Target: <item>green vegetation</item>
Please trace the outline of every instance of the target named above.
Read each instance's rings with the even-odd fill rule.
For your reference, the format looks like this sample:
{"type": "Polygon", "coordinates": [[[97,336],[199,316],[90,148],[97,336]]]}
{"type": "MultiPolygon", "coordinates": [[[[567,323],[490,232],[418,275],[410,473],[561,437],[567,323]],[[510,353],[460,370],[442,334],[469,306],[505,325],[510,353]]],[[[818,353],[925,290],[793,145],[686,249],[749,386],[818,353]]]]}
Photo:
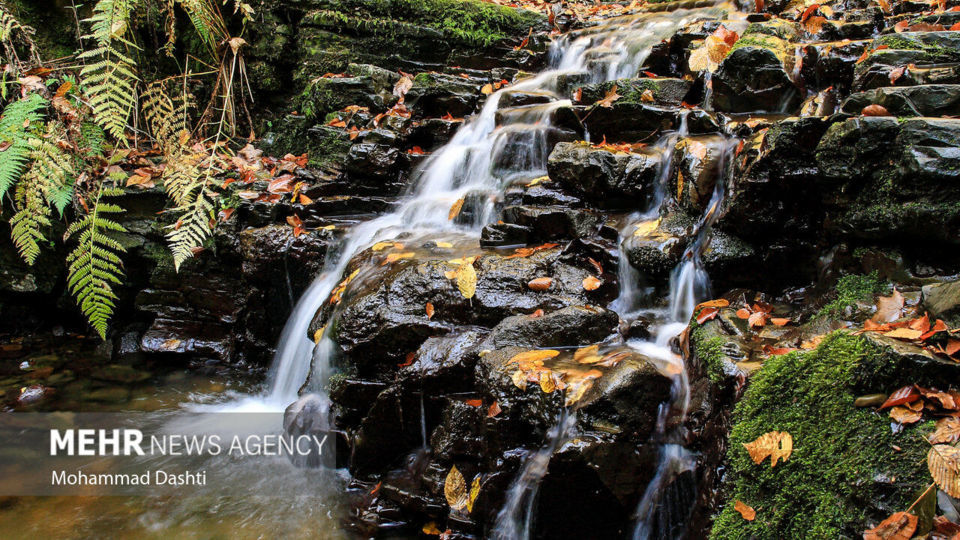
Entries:
{"type": "Polygon", "coordinates": [[[874,295],[889,291],[889,283],[879,277],[878,273],[874,271],[867,275],[850,275],[841,277],[836,283],[836,298],[821,308],[817,315],[818,317],[843,316],[847,308],[859,302],[870,301],[874,295]]]}
{"type": "Polygon", "coordinates": [[[878,507],[905,511],[914,497],[929,481],[924,459],[929,446],[924,437],[933,423],[907,427],[899,434],[892,433],[886,413],[852,406],[857,393],[888,391],[899,384],[914,382],[889,380],[898,358],[861,337],[838,332],[827,337],[816,350],[771,357],[752,378],[748,390],[735,409],[728,453],[729,471],[725,480],[726,503],[715,523],[711,537],[719,539],[832,538],[859,537],[868,519],[879,520],[888,517],[869,510],[878,507]],[[753,464],[743,445],[770,431],[785,431],[793,435],[794,449],[788,461],[773,468],[768,463],[753,464]],[[757,510],[756,521],[745,521],[732,507],[737,499],[757,510]]]}

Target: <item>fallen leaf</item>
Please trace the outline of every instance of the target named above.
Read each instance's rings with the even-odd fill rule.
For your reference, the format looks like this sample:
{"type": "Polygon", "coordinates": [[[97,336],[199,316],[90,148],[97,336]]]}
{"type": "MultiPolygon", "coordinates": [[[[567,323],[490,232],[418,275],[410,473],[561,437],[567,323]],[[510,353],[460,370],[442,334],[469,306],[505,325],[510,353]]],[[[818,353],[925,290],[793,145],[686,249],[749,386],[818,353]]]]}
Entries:
{"type": "Polygon", "coordinates": [[[904,404],[919,400],[920,398],[920,393],[912,384],[901,388],[891,394],[880,407],[881,410],[885,408],[904,404]]]}
{"type": "Polygon", "coordinates": [[[460,510],[467,506],[469,498],[465,479],[458,469],[454,465],[448,473],[444,482],[444,494],[449,506],[454,510],[460,510]]]}
{"type": "Polygon", "coordinates": [[[748,316],[748,322],[751,327],[763,327],[765,324],[768,317],[767,313],[760,311],[756,311],[748,316]]]}
{"type": "Polygon", "coordinates": [[[468,399],[464,401],[464,403],[472,407],[478,407],[476,408],[482,407],[483,404],[481,399],[468,399]]]}
{"type": "Polygon", "coordinates": [[[490,418],[495,417],[501,413],[502,411],[498,401],[496,401],[488,408],[487,417],[490,418]]]}
{"type": "Polygon", "coordinates": [[[481,89],[481,93],[484,95],[489,95],[493,93],[494,91],[493,85],[489,83],[486,83],[481,89]]]}
{"type": "Polygon", "coordinates": [[[315,344],[319,342],[322,338],[325,329],[325,325],[314,332],[313,339],[315,344]]]}
{"type": "Polygon", "coordinates": [[[593,276],[588,276],[582,280],[582,285],[585,290],[591,291],[595,290],[600,287],[603,282],[599,279],[593,276]]]}
{"type": "Polygon", "coordinates": [[[699,326],[706,322],[715,318],[719,312],[719,309],[715,307],[706,307],[701,310],[697,316],[696,320],[699,326]]]}
{"type": "Polygon", "coordinates": [[[711,307],[720,308],[729,306],[729,301],[721,298],[700,303],[694,308],[695,313],[698,309],[706,307],[711,307]]]}
{"type": "Polygon", "coordinates": [[[599,344],[596,344],[585,347],[581,347],[575,352],[573,357],[574,361],[579,362],[584,358],[598,354],[599,344]]]}
{"type": "Polygon", "coordinates": [[[585,396],[587,392],[593,385],[593,380],[585,380],[568,388],[565,398],[565,406],[570,406],[577,403],[585,396]]]}
{"type": "Polygon", "coordinates": [[[481,475],[476,475],[471,482],[471,486],[468,500],[466,508],[468,513],[471,513],[475,502],[479,494],[480,490],[481,475]]]}
{"type": "Polygon", "coordinates": [[[745,308],[741,308],[736,311],[736,316],[740,319],[747,319],[751,316],[751,312],[747,309],[745,308]]]}
{"type": "Polygon", "coordinates": [[[515,362],[519,364],[522,364],[534,362],[538,360],[544,360],[556,357],[561,353],[557,350],[545,349],[538,349],[523,352],[515,355],[508,360],[507,364],[515,362]]]}
{"type": "Polygon", "coordinates": [[[953,447],[945,444],[938,444],[931,447],[927,457],[928,468],[934,480],[942,490],[952,497],[960,497],[960,448],[953,447]]]}
{"type": "Polygon", "coordinates": [[[548,371],[544,371],[539,374],[539,383],[541,390],[545,393],[549,394],[553,392],[557,387],[552,372],[548,371]]]}
{"type": "Polygon", "coordinates": [[[641,102],[645,102],[650,103],[655,102],[655,98],[651,89],[645,89],[641,94],[640,98],[641,102]]]}
{"type": "Polygon", "coordinates": [[[413,80],[408,76],[404,75],[398,80],[393,89],[393,94],[399,98],[402,102],[407,92],[412,88],[413,84],[413,80]]]}
{"type": "Polygon", "coordinates": [[[892,294],[887,297],[882,296],[877,299],[877,311],[870,320],[877,323],[889,323],[895,321],[900,318],[904,305],[905,300],[902,294],[895,288],[892,294]]]}
{"type": "Polygon", "coordinates": [[[176,351],[182,343],[180,339],[167,339],[161,343],[159,348],[164,351],[176,351]]]}
{"type": "Polygon", "coordinates": [[[917,527],[918,520],[917,516],[904,512],[896,512],[874,528],[864,532],[863,536],[864,540],[909,540],[913,535],[917,527]]]}
{"type": "Polygon", "coordinates": [[[463,205],[465,201],[465,198],[460,198],[452,205],[450,210],[448,214],[448,219],[453,220],[459,215],[462,209],[463,205]]]}
{"type": "Polygon", "coordinates": [[[908,328],[898,328],[888,332],[883,333],[884,336],[899,339],[914,340],[919,338],[923,334],[921,331],[908,328]]]}
{"type": "Polygon", "coordinates": [[[904,406],[896,406],[891,408],[889,414],[890,418],[901,424],[912,424],[918,422],[922,419],[922,412],[913,410],[904,406]]]}
{"type": "Polygon", "coordinates": [[[432,521],[422,526],[422,533],[433,536],[440,536],[441,532],[436,523],[432,521]]]}
{"type": "Polygon", "coordinates": [[[524,372],[518,369],[511,376],[513,384],[521,390],[524,391],[527,389],[527,378],[524,372]]]}
{"type": "Polygon", "coordinates": [[[872,104],[863,108],[861,112],[862,116],[892,116],[886,108],[880,105],[876,104],[872,104]]]}
{"type": "Polygon", "coordinates": [[[772,431],[762,435],[750,443],[742,443],[748,452],[755,464],[759,464],[768,457],[771,457],[771,467],[775,467],[777,461],[781,459],[785,462],[789,459],[793,448],[793,437],[787,432],[782,432],[772,431]]]}
{"type": "Polygon", "coordinates": [[[955,442],[960,439],[960,419],[951,416],[939,419],[936,424],[934,431],[928,435],[928,441],[932,444],[947,444],[955,442]]]}
{"type": "Polygon", "coordinates": [[[613,85],[610,90],[607,91],[604,97],[596,102],[595,105],[599,105],[605,108],[611,108],[613,103],[622,97],[622,96],[617,93],[618,85],[613,85]]]}
{"type": "Polygon", "coordinates": [[[393,263],[399,260],[406,259],[411,259],[415,257],[415,252],[404,252],[400,253],[390,253],[380,265],[383,266],[393,263]]]}
{"type": "Polygon", "coordinates": [[[528,282],[528,286],[531,290],[538,291],[544,291],[548,290],[551,286],[553,282],[552,278],[548,277],[543,277],[539,278],[536,278],[528,282]]]}
{"type": "Polygon", "coordinates": [[[460,266],[456,273],[456,281],[458,289],[463,297],[469,299],[475,296],[477,280],[477,276],[472,260],[460,266]]]}
{"type": "Polygon", "coordinates": [[[734,510],[740,513],[743,518],[748,521],[752,521],[756,518],[756,513],[754,509],[741,501],[736,499],[734,506],[734,510]]]}
{"type": "Polygon", "coordinates": [[[433,316],[435,312],[435,309],[432,303],[428,302],[427,302],[425,306],[425,311],[427,315],[428,319],[432,319],[433,316]]]}

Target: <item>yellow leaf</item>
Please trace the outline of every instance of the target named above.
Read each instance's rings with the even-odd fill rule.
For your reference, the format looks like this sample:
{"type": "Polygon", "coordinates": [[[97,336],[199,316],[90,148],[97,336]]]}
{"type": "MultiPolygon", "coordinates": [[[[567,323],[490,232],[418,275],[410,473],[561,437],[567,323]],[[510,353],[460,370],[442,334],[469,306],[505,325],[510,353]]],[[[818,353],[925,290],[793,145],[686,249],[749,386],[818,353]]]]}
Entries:
{"type": "Polygon", "coordinates": [[[453,244],[449,242],[440,241],[436,241],[438,242],[435,242],[436,247],[441,248],[452,248],[453,244]]]}
{"type": "Polygon", "coordinates": [[[640,98],[641,102],[654,102],[655,100],[654,96],[651,89],[647,89],[642,92],[640,98]]]}
{"type": "Polygon", "coordinates": [[[526,374],[522,371],[518,369],[511,376],[512,381],[514,385],[523,391],[525,391],[527,387],[527,379],[526,374]]]}
{"type": "Polygon", "coordinates": [[[539,383],[541,390],[545,393],[549,394],[556,390],[556,382],[554,379],[551,371],[542,371],[539,376],[539,383]]]}
{"type": "Polygon", "coordinates": [[[754,463],[759,464],[767,457],[771,457],[771,467],[774,467],[779,459],[783,459],[784,462],[788,460],[792,452],[793,444],[792,436],[786,432],[781,432],[773,431],[764,434],[751,443],[743,443],[754,463]]]}
{"type": "Polygon", "coordinates": [[[645,237],[650,235],[659,227],[660,221],[660,217],[659,219],[642,222],[636,225],[636,229],[633,234],[637,237],[645,237]]]}
{"type": "Polygon", "coordinates": [[[960,497],[960,448],[956,448],[945,444],[938,444],[931,447],[927,457],[927,462],[930,473],[934,480],[941,489],[952,497],[960,497]]]}
{"type": "Polygon", "coordinates": [[[371,250],[377,252],[382,250],[388,247],[391,247],[395,244],[392,242],[377,242],[372,246],[371,250]]]}
{"type": "Polygon", "coordinates": [[[546,182],[550,182],[550,180],[549,176],[542,176],[537,178],[536,178],[531,181],[527,184],[527,187],[532,187],[541,183],[546,182]]]}
{"type": "Polygon", "coordinates": [[[435,522],[431,521],[422,527],[422,532],[427,535],[438,536],[442,533],[435,522]]]}
{"type": "Polygon", "coordinates": [[[449,506],[456,511],[466,507],[468,503],[468,496],[466,482],[463,476],[454,464],[447,475],[444,484],[444,494],[449,506]]]}
{"type": "Polygon", "coordinates": [[[403,252],[401,253],[390,253],[381,265],[381,266],[389,264],[397,261],[403,259],[409,259],[415,257],[415,252],[403,252]]]}
{"type": "Polygon", "coordinates": [[[677,201],[681,201],[684,185],[684,179],[682,171],[678,171],[677,192],[676,197],[677,201]]]}
{"type": "Polygon", "coordinates": [[[489,83],[486,83],[481,89],[481,93],[484,95],[489,95],[493,93],[494,89],[493,90],[493,85],[489,83]]]}
{"type": "Polygon", "coordinates": [[[574,354],[573,359],[580,363],[583,358],[596,355],[598,353],[599,345],[595,344],[585,347],[579,348],[574,354]]]}
{"type": "Polygon", "coordinates": [[[469,496],[466,508],[468,513],[471,513],[475,502],[479,494],[480,490],[480,484],[481,476],[477,474],[473,479],[471,485],[469,496]]]}
{"type": "Polygon", "coordinates": [[[537,360],[544,360],[556,357],[561,353],[557,350],[543,349],[541,350],[532,350],[519,353],[513,356],[507,363],[511,363],[516,362],[521,364],[533,362],[537,360]]]}
{"type": "Polygon", "coordinates": [[[453,204],[448,214],[448,219],[451,220],[455,219],[460,213],[465,200],[464,198],[460,198],[453,204]]]}
{"type": "Polygon", "coordinates": [[[592,380],[585,380],[576,385],[570,390],[568,390],[565,400],[565,406],[570,406],[580,401],[593,384],[592,380]]]}
{"type": "Polygon", "coordinates": [[[313,338],[315,343],[319,343],[323,336],[325,329],[325,324],[324,326],[315,331],[313,338]]]}
{"type": "Polygon", "coordinates": [[[477,275],[472,263],[473,262],[467,262],[460,266],[456,273],[456,280],[457,286],[462,296],[468,299],[472,298],[476,293],[477,275]]]}
{"type": "Polygon", "coordinates": [[[752,521],[756,518],[756,513],[754,509],[746,504],[739,500],[735,500],[734,510],[740,513],[743,518],[748,521],[752,521]]]}

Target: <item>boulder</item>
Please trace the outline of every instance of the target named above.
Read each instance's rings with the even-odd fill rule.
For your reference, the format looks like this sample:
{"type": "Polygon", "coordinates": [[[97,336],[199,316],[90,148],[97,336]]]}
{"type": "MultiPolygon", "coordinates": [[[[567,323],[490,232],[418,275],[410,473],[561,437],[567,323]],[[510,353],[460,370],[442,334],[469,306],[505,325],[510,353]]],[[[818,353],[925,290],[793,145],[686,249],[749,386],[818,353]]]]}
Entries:
{"type": "Polygon", "coordinates": [[[922,299],[924,308],[928,310],[931,316],[945,319],[955,326],[960,316],[960,281],[949,281],[947,282],[930,284],[922,287],[922,299]]]}
{"type": "Polygon", "coordinates": [[[857,93],[850,95],[843,103],[841,109],[848,114],[859,115],[865,106],[874,104],[882,106],[893,116],[901,117],[920,116],[927,117],[950,116],[960,115],[960,85],[952,84],[936,84],[932,85],[906,86],[902,87],[885,87],[857,93]]]}
{"type": "Polygon", "coordinates": [[[441,117],[448,113],[456,117],[463,117],[473,112],[480,99],[480,88],[485,81],[467,79],[458,76],[441,73],[430,72],[417,74],[413,80],[413,85],[406,95],[406,105],[418,114],[427,117],[441,117]]]}
{"type": "Polygon", "coordinates": [[[547,168],[551,179],[576,195],[601,207],[607,208],[626,207],[633,208],[642,207],[645,200],[650,197],[658,179],[661,166],[660,156],[652,152],[622,152],[593,147],[586,143],[559,143],[548,158],[547,168]]]}
{"type": "Polygon", "coordinates": [[[714,110],[726,112],[753,112],[758,111],[791,112],[799,105],[802,96],[791,77],[794,65],[793,49],[788,40],[793,38],[795,30],[786,22],[773,28],[757,23],[751,24],[721,63],[719,68],[712,78],[712,89],[707,105],[714,110]]]}

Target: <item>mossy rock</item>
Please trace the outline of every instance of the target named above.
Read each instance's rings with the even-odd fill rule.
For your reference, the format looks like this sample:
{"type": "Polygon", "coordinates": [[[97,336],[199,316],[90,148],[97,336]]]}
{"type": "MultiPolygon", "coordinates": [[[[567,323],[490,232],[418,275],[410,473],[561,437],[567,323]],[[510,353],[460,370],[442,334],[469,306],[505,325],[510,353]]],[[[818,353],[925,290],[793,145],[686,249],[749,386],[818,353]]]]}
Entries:
{"type": "Polygon", "coordinates": [[[886,411],[853,407],[857,395],[891,391],[903,384],[913,383],[945,385],[948,381],[890,348],[862,337],[839,332],[829,335],[814,352],[797,352],[769,358],[751,380],[748,390],[735,409],[727,459],[729,467],[724,486],[726,502],[714,525],[711,537],[726,539],[825,538],[856,537],[895,511],[905,510],[916,496],[930,481],[924,460],[929,446],[925,439],[933,424],[930,420],[893,434],[886,411]],[[753,464],[743,446],[770,431],[790,432],[795,444],[789,460],[771,468],[768,462],[753,464]],[[738,499],[757,510],[755,521],[746,521],[732,507],[738,499]]]}

